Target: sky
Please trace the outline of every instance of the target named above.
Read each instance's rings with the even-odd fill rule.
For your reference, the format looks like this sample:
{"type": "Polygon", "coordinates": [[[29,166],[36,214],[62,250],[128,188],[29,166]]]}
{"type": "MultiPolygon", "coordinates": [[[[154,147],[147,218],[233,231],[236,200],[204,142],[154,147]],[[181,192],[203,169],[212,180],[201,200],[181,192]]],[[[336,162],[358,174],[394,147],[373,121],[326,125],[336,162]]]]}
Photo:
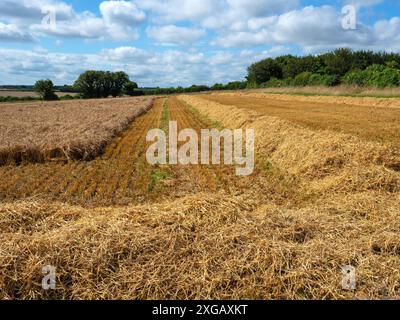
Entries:
{"type": "Polygon", "coordinates": [[[286,54],[301,55],[322,53],[339,47],[400,52],[400,0],[161,0],[103,1],[91,0],[0,0],[0,85],[12,84],[29,85],[39,79],[48,78],[58,85],[72,84],[84,70],[122,70],[128,73],[131,79],[143,87],[189,86],[193,84],[204,84],[209,85],[244,79],[249,65],[262,59],[286,54]]]}

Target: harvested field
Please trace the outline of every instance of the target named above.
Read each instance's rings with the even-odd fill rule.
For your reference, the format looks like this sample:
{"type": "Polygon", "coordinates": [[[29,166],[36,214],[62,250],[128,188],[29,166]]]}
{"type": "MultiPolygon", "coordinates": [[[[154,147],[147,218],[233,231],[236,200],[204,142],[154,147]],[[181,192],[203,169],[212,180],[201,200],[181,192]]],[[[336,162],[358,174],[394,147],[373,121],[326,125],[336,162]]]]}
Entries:
{"type": "MultiPolygon", "coordinates": [[[[341,114],[347,112],[355,118],[350,106],[328,105],[336,110],[331,112],[327,106],[312,105],[313,114],[305,102],[302,108],[285,113],[285,101],[276,101],[276,111],[269,113],[267,105],[272,100],[269,96],[245,101],[242,95],[228,96],[192,95],[158,99],[147,113],[137,118],[124,132],[107,145],[102,155],[91,161],[83,162],[7,165],[0,168],[0,298],[7,299],[322,299],[400,299],[400,157],[398,146],[391,136],[395,131],[388,131],[384,143],[374,137],[362,135],[362,123],[354,122],[354,132],[341,114]],[[151,166],[146,162],[145,155],[148,145],[144,140],[149,129],[156,128],[167,129],[169,120],[177,120],[179,129],[230,128],[254,128],[256,133],[256,166],[253,176],[238,178],[231,166],[193,166],[169,165],[151,166]],[[42,267],[48,265],[57,266],[57,290],[44,291],[41,287],[42,267]],[[357,289],[350,291],[342,288],[342,267],[347,265],[356,267],[357,289]],[[340,126],[336,129],[325,124],[332,118],[340,126]],[[312,115],[320,113],[321,127],[312,115]],[[313,125],[304,121],[309,115],[313,125]],[[297,112],[299,121],[293,116],[297,112]]],[[[387,117],[393,108],[380,107],[387,117]]]]}
{"type": "Polygon", "coordinates": [[[11,163],[31,162],[38,163],[54,160],[74,160],[78,159],[89,160],[99,155],[107,144],[117,135],[126,129],[129,124],[137,117],[146,112],[151,106],[152,98],[136,98],[134,99],[127,99],[92,101],[42,103],[22,104],[9,104],[0,106],[0,165],[11,163]]]}
{"type": "MultiPolygon", "coordinates": [[[[146,162],[145,154],[149,145],[146,141],[146,135],[149,130],[163,126],[162,113],[165,108],[167,120],[178,120],[180,130],[187,127],[198,129],[207,128],[212,125],[201,119],[175,98],[166,100],[158,99],[151,110],[146,114],[134,121],[127,131],[106,147],[103,154],[92,161],[86,162],[31,164],[16,167],[12,165],[0,167],[0,176],[5,180],[0,186],[0,200],[11,201],[33,197],[37,198],[57,200],[82,205],[119,205],[161,199],[165,196],[172,197],[181,197],[191,193],[210,190],[234,189],[236,179],[233,168],[216,166],[212,167],[192,166],[151,166],[146,162]]],[[[244,183],[245,179],[239,179],[236,183],[244,183]]]]}
{"type": "Polygon", "coordinates": [[[256,147],[259,153],[281,169],[303,180],[306,189],[310,189],[310,181],[316,181],[319,188],[339,187],[345,192],[354,191],[354,188],[382,188],[386,191],[398,191],[400,187],[399,181],[400,153],[397,148],[376,142],[367,142],[348,134],[325,130],[312,130],[277,117],[269,116],[254,110],[212,102],[205,96],[200,97],[184,96],[182,99],[202,112],[229,127],[250,127],[256,129],[256,147]],[[354,185],[350,183],[351,177],[360,181],[354,185]],[[349,183],[339,183],[338,179],[349,179],[349,183]]]}
{"type": "Polygon", "coordinates": [[[333,87],[321,86],[290,87],[267,88],[248,90],[252,92],[265,93],[295,94],[296,95],[318,95],[340,96],[361,97],[377,97],[400,98],[400,88],[396,87],[390,88],[373,88],[365,87],[349,86],[341,85],[333,87]]]}
{"type": "Polygon", "coordinates": [[[2,298],[115,299],[329,299],[399,298],[399,255],[398,250],[399,202],[379,194],[362,193],[346,198],[331,198],[303,209],[287,209],[283,206],[261,205],[257,193],[227,197],[224,193],[203,193],[178,200],[149,205],[119,208],[101,208],[90,210],[58,204],[48,204],[33,202],[21,202],[11,205],[3,205],[0,211],[1,228],[0,291],[2,298]],[[58,287],[55,291],[40,290],[41,265],[57,265],[58,287]],[[354,292],[341,289],[341,267],[349,263],[357,267],[358,290],[354,292]]]}
{"type": "Polygon", "coordinates": [[[159,125],[162,107],[162,100],[158,100],[147,113],[133,122],[125,132],[105,148],[101,156],[89,162],[75,162],[63,163],[57,162],[41,164],[28,164],[16,167],[12,165],[0,167],[1,176],[8,182],[1,184],[0,198],[7,201],[24,198],[37,197],[46,199],[59,200],[85,205],[99,201],[104,205],[111,205],[117,203],[126,203],[126,197],[133,197],[133,189],[138,194],[147,194],[146,186],[135,187],[137,175],[145,175],[143,168],[145,164],[144,156],[147,146],[145,139],[147,131],[159,125]]]}
{"type": "Polygon", "coordinates": [[[233,94],[221,94],[203,95],[205,99],[227,105],[231,105],[251,111],[255,111],[263,115],[272,116],[314,129],[325,129],[357,136],[367,140],[379,142],[386,142],[400,147],[400,99],[357,98],[347,97],[327,97],[323,96],[317,97],[311,97],[271,94],[258,94],[253,93],[233,94]]]}
{"type": "MultiPolygon", "coordinates": [[[[26,97],[39,97],[39,96],[36,92],[32,91],[27,91],[7,90],[0,90],[0,97],[9,97],[7,96],[14,97],[19,97],[17,98],[26,97]]],[[[68,95],[74,95],[77,93],[67,92],[55,92],[55,93],[58,97],[62,97],[68,95]]]]}

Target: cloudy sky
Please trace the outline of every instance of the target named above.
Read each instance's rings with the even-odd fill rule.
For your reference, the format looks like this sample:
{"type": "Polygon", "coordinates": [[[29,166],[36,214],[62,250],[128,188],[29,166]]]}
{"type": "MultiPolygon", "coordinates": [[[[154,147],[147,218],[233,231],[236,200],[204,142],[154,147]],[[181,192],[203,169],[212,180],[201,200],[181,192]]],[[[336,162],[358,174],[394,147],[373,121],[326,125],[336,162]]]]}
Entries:
{"type": "Polygon", "coordinates": [[[210,84],[244,79],[247,65],[263,58],[286,54],[314,54],[339,47],[350,47],[356,49],[370,49],[400,52],[400,0],[163,0],[102,1],[92,0],[0,0],[0,84],[33,84],[37,79],[50,78],[57,84],[71,84],[81,72],[88,69],[123,70],[142,86],[187,86],[193,84],[210,84]],[[349,11],[341,12],[346,5],[352,5],[356,10],[356,29],[343,28],[343,21],[348,22],[349,11]]]}

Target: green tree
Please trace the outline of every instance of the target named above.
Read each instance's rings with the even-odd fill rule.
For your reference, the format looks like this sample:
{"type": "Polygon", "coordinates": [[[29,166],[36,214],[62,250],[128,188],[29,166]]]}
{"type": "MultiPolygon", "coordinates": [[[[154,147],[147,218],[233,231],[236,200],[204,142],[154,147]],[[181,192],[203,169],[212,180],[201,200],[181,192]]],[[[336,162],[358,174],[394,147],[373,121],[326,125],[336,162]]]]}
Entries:
{"type": "Polygon", "coordinates": [[[81,93],[84,98],[106,98],[111,95],[115,97],[122,95],[124,84],[130,81],[128,76],[125,72],[119,71],[121,72],[98,71],[90,70],[81,74],[74,84],[74,87],[81,93]]]}
{"type": "Polygon", "coordinates": [[[383,65],[377,65],[375,64],[362,71],[353,71],[346,74],[343,80],[346,84],[351,85],[367,86],[384,88],[385,87],[395,87],[400,85],[400,70],[383,65]]]}
{"type": "Polygon", "coordinates": [[[268,81],[272,78],[282,79],[283,74],[281,66],[273,59],[269,58],[261,61],[252,65],[248,68],[248,72],[247,81],[250,83],[254,83],[258,85],[262,84],[268,81]]]}
{"type": "Polygon", "coordinates": [[[74,88],[80,92],[84,98],[95,98],[100,97],[100,93],[101,93],[100,87],[101,85],[99,81],[100,75],[98,71],[90,70],[88,70],[80,75],[78,79],[76,80],[74,84],[74,88]]]}
{"type": "Polygon", "coordinates": [[[211,89],[208,86],[204,85],[193,85],[185,89],[185,92],[201,92],[208,91],[211,89]]]}
{"type": "Polygon", "coordinates": [[[129,81],[129,77],[125,72],[121,71],[117,72],[111,73],[111,90],[110,92],[113,97],[116,97],[121,95],[123,90],[124,85],[129,81]]]}
{"type": "MultiPolygon", "coordinates": [[[[301,69],[300,62],[299,64],[300,58],[291,55],[287,55],[285,56],[278,57],[277,56],[276,61],[280,66],[282,70],[282,77],[285,78],[292,78],[296,77],[299,73],[304,72],[301,69]]],[[[275,77],[274,76],[275,80],[279,80],[275,77]]]]}
{"type": "Polygon", "coordinates": [[[233,81],[235,82],[230,82],[224,86],[224,89],[229,90],[234,90],[245,89],[248,83],[239,81],[233,81]]]}
{"type": "Polygon", "coordinates": [[[99,92],[97,97],[107,98],[112,94],[114,85],[114,75],[112,72],[106,71],[100,71],[98,72],[99,82],[99,92]]]}
{"type": "Polygon", "coordinates": [[[126,95],[133,96],[137,95],[136,94],[136,89],[138,89],[138,84],[132,81],[128,81],[124,84],[123,91],[126,95]]]}
{"type": "Polygon", "coordinates": [[[310,80],[313,75],[311,72],[304,72],[296,76],[293,82],[294,85],[297,86],[305,86],[309,85],[310,81],[310,80]]]}
{"type": "Polygon", "coordinates": [[[57,100],[58,96],[54,93],[54,85],[52,81],[48,79],[46,80],[40,80],[35,83],[34,87],[34,91],[37,92],[42,100],[57,100]]]}
{"type": "Polygon", "coordinates": [[[400,65],[397,61],[391,60],[393,61],[386,62],[386,66],[393,69],[400,69],[400,65]]]}
{"type": "Polygon", "coordinates": [[[325,59],[326,69],[327,74],[334,75],[341,77],[351,70],[353,58],[353,54],[351,50],[346,48],[336,49],[334,52],[325,55],[325,59]]]}
{"type": "Polygon", "coordinates": [[[222,90],[224,89],[224,85],[219,83],[214,84],[211,88],[212,90],[217,91],[222,90]]]}

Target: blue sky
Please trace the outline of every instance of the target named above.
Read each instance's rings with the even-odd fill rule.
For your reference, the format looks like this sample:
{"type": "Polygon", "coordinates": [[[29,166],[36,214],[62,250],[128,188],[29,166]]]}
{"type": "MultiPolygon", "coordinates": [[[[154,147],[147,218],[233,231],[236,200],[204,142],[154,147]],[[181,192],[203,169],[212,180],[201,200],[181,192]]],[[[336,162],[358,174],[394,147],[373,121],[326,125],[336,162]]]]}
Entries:
{"type": "Polygon", "coordinates": [[[316,54],[340,47],[400,52],[400,2],[395,0],[163,0],[102,1],[53,0],[0,0],[0,56],[2,63],[0,74],[0,84],[33,84],[37,79],[50,78],[57,84],[71,84],[86,69],[123,70],[142,86],[187,86],[193,84],[210,84],[244,79],[248,65],[261,59],[284,54],[316,54]],[[351,16],[342,13],[342,8],[349,5],[354,9],[355,30],[343,28],[343,20],[351,16]]]}

